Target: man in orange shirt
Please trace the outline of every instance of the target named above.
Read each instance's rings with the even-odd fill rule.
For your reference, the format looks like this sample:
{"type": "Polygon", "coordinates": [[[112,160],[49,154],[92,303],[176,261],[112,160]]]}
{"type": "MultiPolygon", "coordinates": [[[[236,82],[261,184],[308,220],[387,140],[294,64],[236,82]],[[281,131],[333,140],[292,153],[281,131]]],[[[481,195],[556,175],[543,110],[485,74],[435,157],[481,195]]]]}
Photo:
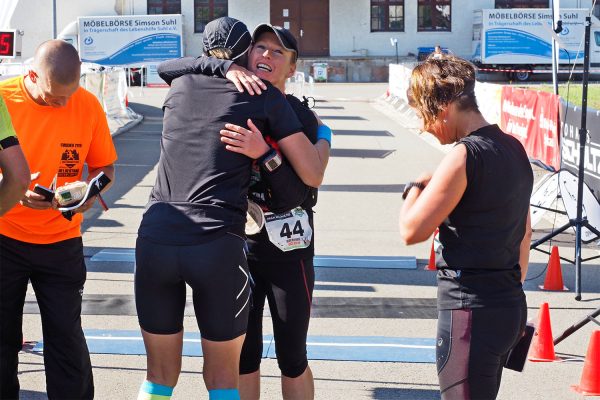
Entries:
{"type": "MultiPolygon", "coordinates": [[[[22,317],[27,285],[30,279],[40,309],[43,331],[47,392],[49,399],[92,399],[94,394],[92,373],[89,354],[81,326],[81,312],[82,296],[86,275],[80,226],[83,218],[82,213],[93,205],[95,198],[88,200],[77,212],[71,221],[64,218],[51,201],[45,201],[43,196],[28,190],[19,204],[0,219],[0,399],[19,398],[19,384],[17,376],[18,355],[22,342],[22,317]]],[[[80,63],[78,54],[74,47],[64,41],[54,40],[43,43],[37,50],[32,67],[27,75],[0,82],[0,93],[6,103],[26,158],[32,171],[40,174],[37,183],[49,187],[56,177],[56,187],[82,179],[84,164],[88,167],[87,181],[102,172],[114,181],[114,164],[117,157],[103,109],[92,94],[79,87],[80,63]]]]}

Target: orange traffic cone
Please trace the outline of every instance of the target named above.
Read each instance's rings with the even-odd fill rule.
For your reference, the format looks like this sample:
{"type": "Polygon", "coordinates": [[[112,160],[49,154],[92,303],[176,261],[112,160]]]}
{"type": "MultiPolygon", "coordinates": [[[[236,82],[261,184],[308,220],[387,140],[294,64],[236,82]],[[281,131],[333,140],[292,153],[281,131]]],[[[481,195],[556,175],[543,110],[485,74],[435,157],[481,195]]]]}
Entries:
{"type": "Polygon", "coordinates": [[[557,291],[561,291],[568,290],[568,288],[564,286],[562,276],[562,269],[560,261],[560,258],[557,246],[553,246],[551,252],[550,258],[548,263],[546,277],[543,285],[538,287],[543,290],[557,291]]]}
{"type": "Polygon", "coordinates": [[[436,239],[437,234],[438,236],[439,230],[440,229],[436,229],[433,236],[431,246],[429,261],[428,265],[424,269],[430,271],[434,271],[437,269],[436,266],[436,254],[434,246],[436,239]]]}
{"type": "Polygon", "coordinates": [[[546,362],[560,360],[555,354],[552,333],[548,303],[543,303],[540,308],[538,321],[532,342],[528,360],[533,361],[546,362]]]}
{"type": "Polygon", "coordinates": [[[576,391],[587,396],[600,396],[600,330],[593,331],[590,343],[589,344],[579,385],[573,385],[572,388],[576,391]]]}

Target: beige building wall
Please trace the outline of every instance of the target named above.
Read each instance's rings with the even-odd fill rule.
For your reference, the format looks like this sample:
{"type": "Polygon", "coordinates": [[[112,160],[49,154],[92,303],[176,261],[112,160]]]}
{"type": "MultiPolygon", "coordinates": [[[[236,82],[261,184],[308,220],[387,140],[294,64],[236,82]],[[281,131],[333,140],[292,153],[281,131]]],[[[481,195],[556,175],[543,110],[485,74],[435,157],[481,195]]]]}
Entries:
{"type": "MultiPolygon", "coordinates": [[[[417,32],[417,0],[405,0],[405,32],[370,32],[370,0],[330,0],[330,55],[336,57],[359,57],[363,56],[378,57],[385,56],[390,57],[395,55],[395,49],[390,42],[391,37],[397,39],[399,55],[415,54],[419,46],[432,46],[438,44],[449,48],[457,54],[463,56],[469,56],[471,51],[472,24],[473,10],[481,8],[494,8],[494,0],[452,0],[452,32],[417,32]]],[[[53,24],[51,0],[20,0],[10,23],[10,28],[22,30],[22,59],[16,62],[23,61],[32,56],[36,47],[42,42],[52,38],[53,24]]],[[[57,32],[59,33],[70,23],[77,20],[77,16],[105,16],[125,14],[145,15],[147,11],[147,0],[56,0],[57,16],[57,32]]],[[[229,0],[229,15],[245,22],[251,32],[257,24],[270,21],[270,0],[229,0]]],[[[199,55],[201,51],[201,33],[194,33],[194,17],[193,0],[181,0],[183,19],[184,54],[191,56],[199,55]]],[[[592,2],[585,0],[561,0],[561,8],[590,7],[592,2]]]]}
{"type": "Polygon", "coordinates": [[[398,52],[400,56],[405,56],[409,53],[416,54],[418,47],[440,45],[449,48],[458,55],[467,56],[471,54],[472,20],[473,10],[480,8],[494,8],[494,0],[453,0],[451,12],[452,18],[452,28],[450,32],[417,32],[417,1],[405,0],[405,27],[404,32],[370,32],[370,0],[330,0],[330,52],[332,56],[394,56],[396,51],[389,39],[398,39],[398,52]]]}

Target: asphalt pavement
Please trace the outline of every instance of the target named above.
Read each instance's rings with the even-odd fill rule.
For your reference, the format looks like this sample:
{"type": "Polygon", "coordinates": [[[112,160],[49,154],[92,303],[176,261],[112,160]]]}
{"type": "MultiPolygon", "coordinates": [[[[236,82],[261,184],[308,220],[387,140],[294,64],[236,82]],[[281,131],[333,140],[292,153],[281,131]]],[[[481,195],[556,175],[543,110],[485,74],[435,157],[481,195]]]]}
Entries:
{"type": "MultiPolygon", "coordinates": [[[[391,340],[423,339],[430,341],[435,335],[435,273],[423,269],[429,257],[431,241],[408,247],[401,243],[397,224],[403,184],[425,171],[433,171],[444,155],[444,149],[407,128],[390,107],[378,99],[388,89],[386,84],[317,84],[310,93],[317,99],[315,110],[334,131],[332,156],[315,210],[315,254],[336,267],[316,268],[315,303],[309,334],[317,346],[328,347],[327,355],[309,361],[315,378],[316,399],[439,399],[435,364],[424,355],[414,355],[412,362],[383,360],[411,346],[384,344],[391,340]],[[363,360],[347,361],[350,345],[339,345],[357,338],[366,341],[353,347],[389,349],[382,353],[364,353],[363,360]],[[318,338],[326,338],[327,345],[316,343],[318,338]],[[391,268],[376,265],[390,262],[391,268]]],[[[83,324],[86,331],[108,330],[116,336],[139,330],[133,302],[133,253],[138,225],[156,175],[162,119],[161,105],[166,89],[136,89],[129,98],[131,107],[144,116],[142,123],[114,138],[119,156],[116,182],[104,198],[111,209],[104,213],[97,207],[87,213],[83,227],[88,279],[85,287],[83,324]]],[[[523,373],[505,370],[498,399],[575,399],[581,397],[569,388],[579,382],[585,354],[594,324],[590,323],[557,346],[555,351],[567,361],[548,363],[528,363],[523,373]]],[[[535,321],[540,303],[550,302],[553,333],[559,333],[600,306],[600,269],[596,260],[583,265],[583,301],[575,302],[573,291],[574,267],[563,262],[563,277],[570,290],[563,292],[541,292],[547,255],[534,251],[528,280],[525,285],[531,318],[535,321]]],[[[145,357],[139,354],[92,354],[97,399],[134,399],[145,376],[145,357]]],[[[23,399],[46,399],[42,354],[35,349],[42,337],[40,321],[33,292],[29,289],[23,328],[26,345],[20,359],[20,377],[23,399]]],[[[202,379],[202,358],[195,356],[184,356],[182,374],[174,393],[173,399],[208,398],[202,379]]],[[[262,399],[281,399],[278,368],[275,359],[265,358],[262,364],[262,399]]],[[[572,258],[574,241],[567,235],[561,243],[561,255],[572,258]]],[[[191,334],[198,331],[192,312],[186,312],[185,330],[191,334]]],[[[599,254],[593,244],[584,250],[587,255],[599,254]]],[[[266,334],[272,333],[267,314],[264,325],[266,334]]],[[[430,353],[432,346],[420,346],[430,353]]],[[[123,353],[131,348],[123,344],[123,353]]]]}

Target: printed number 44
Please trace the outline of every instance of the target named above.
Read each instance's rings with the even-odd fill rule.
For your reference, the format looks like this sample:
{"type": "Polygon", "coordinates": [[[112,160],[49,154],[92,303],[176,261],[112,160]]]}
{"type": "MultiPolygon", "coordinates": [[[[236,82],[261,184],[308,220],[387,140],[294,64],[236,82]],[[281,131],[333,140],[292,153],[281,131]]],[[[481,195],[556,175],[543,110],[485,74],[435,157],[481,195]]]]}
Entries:
{"type": "Polygon", "coordinates": [[[283,224],[280,234],[281,237],[286,237],[289,239],[294,235],[304,236],[304,230],[302,226],[301,221],[297,220],[295,224],[293,230],[290,230],[290,226],[287,222],[283,224]]]}

